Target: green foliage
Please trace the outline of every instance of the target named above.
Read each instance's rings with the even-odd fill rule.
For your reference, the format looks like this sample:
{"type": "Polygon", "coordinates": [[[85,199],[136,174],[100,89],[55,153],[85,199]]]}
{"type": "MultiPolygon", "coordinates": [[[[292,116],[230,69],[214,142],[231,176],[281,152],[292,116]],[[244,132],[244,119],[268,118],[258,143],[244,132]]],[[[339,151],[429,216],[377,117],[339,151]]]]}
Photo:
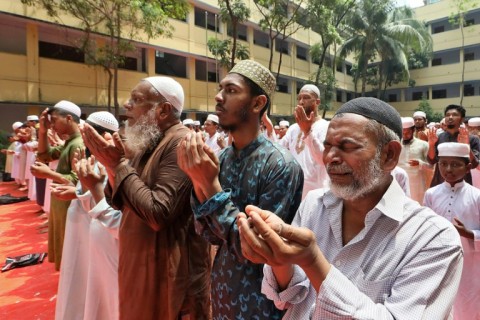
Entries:
{"type": "Polygon", "coordinates": [[[315,83],[320,84],[321,70],[324,66],[324,62],[328,51],[332,44],[340,44],[342,40],[341,34],[344,33],[345,28],[344,21],[347,13],[355,7],[357,0],[309,0],[307,6],[306,14],[304,20],[309,27],[320,35],[320,42],[319,42],[310,47],[310,54],[312,58],[312,61],[318,61],[318,67],[315,78],[315,83]]]}
{"type": "Polygon", "coordinates": [[[453,9],[449,17],[449,21],[452,26],[466,27],[465,14],[469,11],[477,7],[479,2],[477,1],[479,0],[451,0],[453,9]]]}
{"type": "Polygon", "coordinates": [[[320,71],[320,76],[318,77],[319,81],[316,83],[317,73],[314,73],[311,78],[311,82],[319,87],[321,92],[321,103],[319,107],[320,110],[323,110],[323,117],[327,111],[331,109],[331,103],[333,99],[335,93],[336,85],[336,79],[334,74],[331,68],[322,68],[320,71]]]}
{"type": "MultiPolygon", "coordinates": [[[[230,58],[232,53],[233,48],[231,39],[222,40],[211,37],[207,42],[207,46],[209,50],[217,59],[220,65],[225,68],[230,69],[232,67],[230,58]]],[[[237,47],[235,51],[235,58],[239,60],[244,60],[249,58],[249,54],[248,47],[237,43],[237,47]]]]}
{"type": "Polygon", "coordinates": [[[414,110],[417,111],[424,111],[427,117],[427,121],[432,122],[440,122],[443,118],[444,117],[442,113],[438,112],[434,112],[434,111],[429,102],[426,98],[422,97],[422,99],[419,104],[417,109],[414,110]]]}
{"type": "MultiPolygon", "coordinates": [[[[259,22],[260,27],[269,34],[270,42],[269,70],[273,72],[272,67],[274,56],[274,44],[276,39],[286,40],[297,31],[304,27],[299,23],[299,19],[303,17],[300,10],[304,0],[291,1],[287,0],[253,0],[258,10],[262,17],[259,22]]],[[[278,66],[276,73],[278,79],[279,76],[282,62],[282,52],[280,52],[280,57],[278,61],[277,60],[278,66]]]]}
{"type": "Polygon", "coordinates": [[[248,20],[250,16],[250,10],[242,0],[219,0],[220,13],[220,17],[222,21],[230,24],[232,31],[232,41],[228,40],[215,40],[214,42],[209,39],[207,45],[210,51],[218,59],[220,59],[220,64],[227,69],[231,69],[235,63],[235,59],[247,59],[249,55],[248,49],[244,46],[237,43],[237,36],[238,32],[237,30],[238,24],[248,20]]]}
{"type": "Polygon", "coordinates": [[[249,18],[251,13],[245,2],[241,0],[232,0],[234,1],[226,0],[219,0],[218,2],[220,9],[220,17],[222,21],[230,24],[235,22],[239,23],[247,21],[249,18]]]}
{"type": "Polygon", "coordinates": [[[415,52],[431,51],[432,43],[431,38],[424,24],[414,18],[412,9],[406,7],[396,8],[391,0],[363,0],[348,17],[347,21],[351,35],[343,44],[340,50],[340,56],[344,58],[351,53],[355,54],[358,67],[356,76],[357,80],[361,80],[362,87],[361,91],[364,96],[367,82],[367,72],[369,64],[378,61],[378,83],[379,93],[384,90],[395,81],[402,78],[408,80],[409,76],[408,69],[407,55],[411,50],[415,52]],[[393,76],[388,72],[396,72],[393,76]]]}
{"type": "Polygon", "coordinates": [[[429,52],[425,50],[424,51],[416,52],[412,50],[411,49],[408,53],[408,64],[409,70],[418,69],[428,67],[428,63],[429,61],[432,57],[432,53],[431,51],[429,52]]]}
{"type": "Polygon", "coordinates": [[[20,0],[25,4],[45,9],[50,17],[59,24],[63,26],[62,15],[66,15],[77,19],[79,25],[73,26],[82,30],[83,34],[78,40],[70,44],[81,50],[85,55],[87,63],[101,66],[109,76],[108,89],[108,104],[109,110],[111,103],[111,85],[113,80],[113,97],[115,109],[115,115],[118,116],[118,68],[125,60],[125,56],[135,48],[131,40],[146,40],[161,36],[171,36],[173,28],[169,22],[168,18],[185,19],[190,6],[186,0],[50,0],[20,0]],[[104,46],[98,46],[96,40],[102,37],[98,35],[103,35],[106,40],[104,46]]]}

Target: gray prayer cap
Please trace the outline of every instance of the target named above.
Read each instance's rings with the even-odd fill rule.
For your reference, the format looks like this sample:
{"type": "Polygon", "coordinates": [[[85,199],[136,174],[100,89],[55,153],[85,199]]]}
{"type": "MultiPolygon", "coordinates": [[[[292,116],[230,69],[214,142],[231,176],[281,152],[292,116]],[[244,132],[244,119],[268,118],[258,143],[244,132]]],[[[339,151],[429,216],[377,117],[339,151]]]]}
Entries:
{"type": "Polygon", "coordinates": [[[367,97],[360,97],[349,101],[342,105],[337,111],[335,115],[345,113],[352,113],[361,115],[367,118],[375,120],[392,130],[397,134],[399,139],[402,137],[402,124],[401,117],[397,110],[385,102],[375,98],[367,97]]]}

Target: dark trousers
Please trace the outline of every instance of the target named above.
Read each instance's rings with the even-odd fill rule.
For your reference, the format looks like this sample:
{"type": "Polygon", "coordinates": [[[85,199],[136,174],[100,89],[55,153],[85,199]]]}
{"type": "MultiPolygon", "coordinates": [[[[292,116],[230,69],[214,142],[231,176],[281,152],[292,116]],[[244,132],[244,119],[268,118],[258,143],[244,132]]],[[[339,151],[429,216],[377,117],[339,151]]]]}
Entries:
{"type": "Polygon", "coordinates": [[[42,206],[44,205],[45,195],[46,189],[45,191],[46,185],[46,179],[40,178],[35,178],[36,180],[36,194],[37,200],[36,200],[38,205],[42,206]]]}

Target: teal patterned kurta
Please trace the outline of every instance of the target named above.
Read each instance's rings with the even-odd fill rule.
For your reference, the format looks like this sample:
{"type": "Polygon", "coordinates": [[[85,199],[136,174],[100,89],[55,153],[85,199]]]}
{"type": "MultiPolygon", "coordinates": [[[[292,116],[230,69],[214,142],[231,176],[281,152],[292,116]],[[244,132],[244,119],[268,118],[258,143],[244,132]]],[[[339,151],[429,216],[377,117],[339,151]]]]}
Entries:
{"type": "Polygon", "coordinates": [[[251,204],[275,213],[288,223],[292,221],[301,200],[303,181],[303,172],[289,151],[267,140],[264,136],[260,135],[244,149],[235,152],[234,147],[228,147],[220,156],[220,171],[219,180],[224,190],[202,204],[193,197],[192,204],[197,222],[197,231],[212,243],[219,246],[215,259],[212,272],[212,307],[214,319],[280,319],[283,313],[276,309],[272,301],[268,300],[261,292],[261,284],[263,276],[263,265],[251,263],[242,256],[238,230],[236,223],[237,214],[244,211],[246,206],[251,204]]]}

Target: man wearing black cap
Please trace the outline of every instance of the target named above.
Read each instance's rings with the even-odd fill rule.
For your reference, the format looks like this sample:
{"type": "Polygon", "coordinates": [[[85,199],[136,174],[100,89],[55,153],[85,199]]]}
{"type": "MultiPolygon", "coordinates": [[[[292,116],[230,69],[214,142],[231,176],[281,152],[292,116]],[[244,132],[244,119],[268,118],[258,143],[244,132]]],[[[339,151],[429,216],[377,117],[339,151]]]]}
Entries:
{"type": "Polygon", "coordinates": [[[331,180],[331,189],[311,191],[302,203],[291,226],[286,224],[274,214],[253,206],[248,207],[238,220],[244,256],[253,261],[266,263],[262,291],[279,306],[287,310],[286,319],[446,319],[450,313],[459,283],[463,258],[460,240],[457,232],[447,220],[440,218],[431,210],[406,197],[390,173],[396,167],[401,149],[402,126],[399,114],[393,107],[375,98],[357,98],[346,103],[338,111],[330,123],[325,140],[324,162],[331,180]]]}

